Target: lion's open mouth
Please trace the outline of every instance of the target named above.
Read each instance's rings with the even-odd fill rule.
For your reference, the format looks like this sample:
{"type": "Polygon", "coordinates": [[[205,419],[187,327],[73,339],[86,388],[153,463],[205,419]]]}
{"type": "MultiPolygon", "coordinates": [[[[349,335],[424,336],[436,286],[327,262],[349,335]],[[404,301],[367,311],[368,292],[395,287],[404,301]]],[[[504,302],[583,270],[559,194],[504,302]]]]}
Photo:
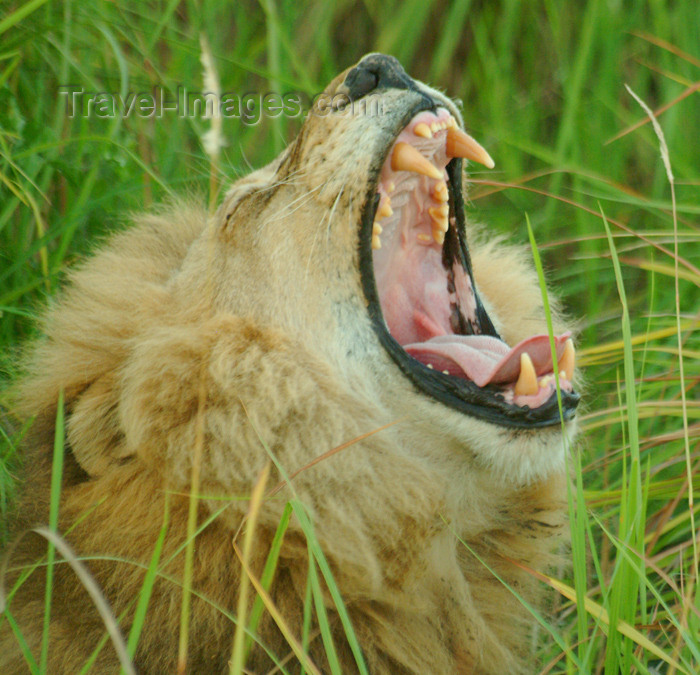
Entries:
{"type": "MultiPolygon", "coordinates": [[[[410,379],[423,391],[458,410],[508,426],[542,426],[558,423],[559,417],[549,336],[535,335],[510,348],[499,336],[475,290],[464,230],[464,208],[461,190],[461,158],[474,159],[490,167],[494,164],[482,147],[462,131],[446,109],[438,107],[435,112],[424,110],[412,116],[388,149],[377,180],[372,185],[364,214],[361,251],[363,282],[375,327],[385,348],[410,379]]],[[[572,418],[579,396],[573,391],[574,349],[568,332],[554,338],[564,417],[572,418]]]]}

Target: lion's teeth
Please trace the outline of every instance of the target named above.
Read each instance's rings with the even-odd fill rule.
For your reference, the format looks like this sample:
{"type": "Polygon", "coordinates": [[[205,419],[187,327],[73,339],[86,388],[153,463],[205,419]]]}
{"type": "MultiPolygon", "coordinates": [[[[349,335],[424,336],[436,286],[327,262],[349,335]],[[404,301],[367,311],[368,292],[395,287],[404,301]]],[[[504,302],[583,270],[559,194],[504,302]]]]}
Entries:
{"type": "Polygon", "coordinates": [[[391,168],[395,171],[409,171],[428,176],[435,179],[442,179],[442,172],[426,158],[415,148],[408,143],[400,142],[396,144],[392,154],[391,163],[391,168]]]}
{"type": "Polygon", "coordinates": [[[373,236],[378,236],[382,234],[383,229],[381,225],[377,222],[375,221],[373,224],[373,236]]]}
{"type": "Polygon", "coordinates": [[[380,238],[378,234],[373,234],[371,244],[372,249],[376,250],[381,248],[381,242],[380,238]]]}
{"type": "Polygon", "coordinates": [[[444,204],[438,207],[429,207],[428,210],[430,216],[433,222],[433,231],[436,227],[443,232],[447,232],[449,225],[448,216],[449,212],[449,208],[447,204],[444,204]]]}
{"type": "Polygon", "coordinates": [[[384,218],[389,217],[393,214],[393,210],[391,207],[391,200],[387,197],[379,207],[377,211],[377,218],[384,218]]]}
{"type": "Polygon", "coordinates": [[[492,168],[496,165],[493,160],[483,147],[474,139],[456,126],[448,129],[446,139],[446,152],[449,157],[461,157],[478,162],[484,165],[488,168],[492,168]]]}
{"type": "Polygon", "coordinates": [[[521,365],[520,374],[514,389],[516,395],[535,395],[538,391],[538,386],[536,372],[531,358],[527,352],[521,353],[521,365]]]}
{"type": "Polygon", "coordinates": [[[571,338],[566,341],[563,354],[558,363],[559,368],[563,371],[565,377],[570,383],[573,379],[575,364],[575,350],[573,342],[571,338]]]}
{"type": "Polygon", "coordinates": [[[432,236],[436,243],[440,245],[444,244],[445,234],[446,230],[443,230],[441,226],[433,223],[432,230],[432,236]]]}
{"type": "Polygon", "coordinates": [[[431,242],[432,240],[431,236],[428,235],[424,233],[420,233],[418,234],[417,235],[417,239],[422,242],[431,242]]]}
{"type": "Polygon", "coordinates": [[[391,193],[392,192],[395,190],[395,183],[392,181],[390,181],[387,185],[387,192],[391,193]]]}
{"type": "Polygon", "coordinates": [[[430,127],[425,123],[418,123],[414,128],[414,134],[421,137],[429,139],[432,138],[432,133],[430,127]]]}
{"type": "Polygon", "coordinates": [[[442,202],[448,202],[448,190],[445,181],[440,181],[435,184],[432,195],[435,201],[442,202]]]}

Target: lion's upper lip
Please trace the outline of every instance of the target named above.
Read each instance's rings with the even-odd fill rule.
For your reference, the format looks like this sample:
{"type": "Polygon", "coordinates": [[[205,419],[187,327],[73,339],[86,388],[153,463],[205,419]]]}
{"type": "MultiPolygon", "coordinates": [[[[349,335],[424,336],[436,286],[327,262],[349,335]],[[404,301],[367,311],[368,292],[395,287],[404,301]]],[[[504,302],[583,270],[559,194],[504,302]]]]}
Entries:
{"type": "MultiPolygon", "coordinates": [[[[366,265],[363,269],[363,284],[381,341],[398,364],[417,385],[445,403],[496,422],[515,426],[551,424],[558,420],[551,399],[556,398],[549,335],[531,336],[512,348],[500,339],[476,292],[464,236],[464,216],[461,189],[461,156],[494,166],[486,150],[460,130],[447,109],[436,107],[433,111],[421,110],[411,116],[389,147],[364,216],[365,245],[361,251],[369,249],[373,279],[369,282],[366,265]]],[[[569,333],[554,338],[556,357],[561,375],[558,382],[565,399],[565,416],[572,416],[578,397],[572,391],[573,349],[569,333]]]]}

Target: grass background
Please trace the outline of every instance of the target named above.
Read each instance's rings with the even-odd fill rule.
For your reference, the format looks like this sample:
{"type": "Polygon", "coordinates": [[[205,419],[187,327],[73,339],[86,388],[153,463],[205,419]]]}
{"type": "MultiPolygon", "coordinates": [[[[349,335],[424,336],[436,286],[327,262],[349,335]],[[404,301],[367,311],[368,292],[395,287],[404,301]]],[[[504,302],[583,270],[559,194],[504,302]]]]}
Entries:
{"type": "MultiPolygon", "coordinates": [[[[174,98],[177,86],[202,91],[200,34],[210,43],[223,90],[239,94],[270,91],[316,93],[334,76],[370,50],[397,55],[409,73],[462,99],[467,127],[495,158],[496,170],[473,172],[470,217],[528,248],[527,213],[549,279],[572,316],[580,319],[579,352],[587,383],[580,419],[582,441],[571,465],[577,482],[571,494],[572,570],[560,570],[547,582],[557,587],[554,617],[544,618],[537,644],[540,672],[693,673],[700,669],[700,595],[697,587],[700,408],[699,401],[700,215],[700,4],[689,0],[590,0],[578,3],[495,1],[322,2],[252,1],[73,2],[5,2],[0,3],[0,379],[3,387],[17,375],[17,350],[35,332],[34,315],[60,285],[66,268],[87,253],[96,240],[123,225],[123,213],[156,203],[172,191],[211,190],[210,163],[200,140],[209,123],[166,113],[161,119],[68,117],[58,86],[72,84],[94,92],[139,92],[161,87],[174,98]],[[666,140],[675,181],[675,209],[656,134],[623,85],[627,84],[656,112],[666,140]]],[[[222,185],[271,159],[296,134],[302,119],[263,119],[255,126],[233,119],[223,121],[226,140],[216,178],[222,185]]],[[[0,508],[3,520],[12,502],[20,428],[1,393],[3,423],[0,442],[0,508]]]]}

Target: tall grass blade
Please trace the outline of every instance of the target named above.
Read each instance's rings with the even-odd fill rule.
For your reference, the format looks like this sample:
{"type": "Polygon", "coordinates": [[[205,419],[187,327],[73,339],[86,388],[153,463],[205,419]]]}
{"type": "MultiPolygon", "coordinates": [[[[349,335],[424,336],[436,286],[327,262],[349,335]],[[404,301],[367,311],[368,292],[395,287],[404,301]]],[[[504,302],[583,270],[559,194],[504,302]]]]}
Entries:
{"type": "Polygon", "coordinates": [[[243,554],[233,541],[233,548],[243,568],[244,572],[248,577],[251,583],[263,601],[265,607],[277,625],[285,639],[294,652],[298,660],[311,675],[320,675],[320,671],[313,663],[291,631],[278,609],[276,608],[269,595],[262,587],[259,581],[253,574],[243,559],[243,554]]]}
{"type": "MultiPolygon", "coordinates": [[[[243,573],[238,589],[237,614],[237,624],[234,636],[230,666],[230,675],[242,675],[245,663],[246,651],[245,647],[246,615],[248,607],[249,578],[243,573]]],[[[252,491],[249,508],[246,518],[246,528],[243,541],[242,560],[245,566],[249,568],[255,530],[266,485],[269,478],[271,464],[268,462],[261,472],[252,491]]]]}
{"type": "MultiPolygon", "coordinates": [[[[63,470],[64,454],[64,393],[61,389],[58,397],[54,437],[54,445],[51,478],[51,485],[49,515],[49,527],[52,533],[58,533],[58,518],[63,470]]],[[[55,557],[54,544],[50,539],[48,543],[45,598],[43,621],[43,627],[39,667],[42,673],[47,671],[49,641],[50,619],[55,557]]]]}
{"type": "MultiPolygon", "coordinates": [[[[623,509],[620,518],[620,531],[623,538],[635,551],[643,552],[645,515],[642,491],[639,438],[639,425],[636,394],[637,388],[634,367],[630,316],[620,264],[615,246],[605,214],[600,206],[601,214],[607,237],[612,260],[617,287],[622,309],[621,323],[624,347],[624,407],[627,417],[627,423],[622,427],[627,431],[630,454],[629,483],[623,480],[623,486],[626,490],[622,500],[623,509]]],[[[623,618],[629,623],[633,623],[643,588],[643,582],[633,574],[624,560],[618,560],[610,601],[610,618],[614,626],[619,617],[623,618]]],[[[618,668],[631,669],[632,644],[628,642],[623,644],[623,665],[619,661],[619,652],[617,646],[617,639],[614,635],[607,648],[606,659],[606,673],[616,673],[618,668]]]]}
{"type": "MultiPolygon", "coordinates": [[[[146,617],[147,610],[157,574],[163,547],[168,528],[170,516],[169,496],[167,492],[165,498],[163,520],[152,556],[142,586],[129,635],[127,645],[127,651],[132,660],[135,655],[137,646],[146,617]]],[[[123,668],[119,675],[124,675],[123,668]]]]}
{"type": "MultiPolygon", "coordinates": [[[[266,592],[269,592],[274,576],[283,541],[293,510],[291,504],[287,503],[273,538],[263,571],[260,580],[261,585],[266,592]]],[[[264,610],[264,604],[261,597],[257,596],[251,609],[248,629],[249,633],[246,642],[246,656],[245,663],[253,641],[250,635],[257,632],[258,625],[264,610]]]]}

